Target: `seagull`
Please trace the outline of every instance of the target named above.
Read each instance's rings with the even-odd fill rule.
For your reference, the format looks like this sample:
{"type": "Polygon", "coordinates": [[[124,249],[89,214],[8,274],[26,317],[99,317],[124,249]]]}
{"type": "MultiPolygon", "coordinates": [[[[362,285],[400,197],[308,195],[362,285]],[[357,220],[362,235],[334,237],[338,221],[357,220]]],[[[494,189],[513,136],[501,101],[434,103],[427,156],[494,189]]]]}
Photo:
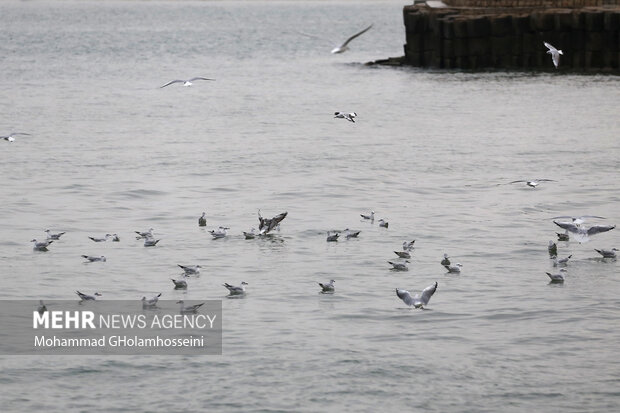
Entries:
{"type": "Polygon", "coordinates": [[[281,221],[286,217],[288,213],[286,212],[281,213],[270,219],[263,218],[261,214],[259,208],[258,212],[259,226],[258,230],[260,235],[264,235],[268,233],[272,230],[278,228],[281,221]]]}
{"type": "Polygon", "coordinates": [[[14,136],[32,136],[28,133],[16,132],[12,132],[5,136],[0,136],[0,138],[5,140],[9,142],[14,142],[15,140],[14,136]]]}
{"type": "Polygon", "coordinates": [[[552,273],[546,272],[546,273],[549,277],[551,279],[550,283],[563,283],[564,281],[564,275],[562,274],[563,271],[565,274],[566,270],[565,269],[561,269],[560,272],[562,273],[555,274],[550,274],[552,273]]]}
{"type": "Polygon", "coordinates": [[[448,271],[450,273],[460,273],[461,271],[462,264],[458,263],[456,263],[455,266],[448,265],[444,265],[444,266],[448,271]]]}
{"type": "Polygon", "coordinates": [[[528,186],[532,188],[536,188],[540,183],[541,182],[555,182],[554,180],[548,179],[536,179],[534,180],[518,180],[510,182],[510,184],[524,182],[528,186]]]}
{"type": "Polygon", "coordinates": [[[552,217],[551,219],[553,220],[558,219],[562,219],[566,218],[571,219],[574,224],[576,225],[580,225],[586,222],[586,220],[590,218],[601,219],[606,219],[605,217],[590,215],[584,215],[582,216],[562,216],[552,217]]]}
{"type": "Polygon", "coordinates": [[[450,263],[449,257],[447,253],[444,253],[444,257],[441,262],[441,265],[445,267],[446,267],[450,266],[451,262],[450,263]]]}
{"type": "Polygon", "coordinates": [[[409,306],[413,306],[416,308],[422,308],[427,305],[430,299],[437,290],[438,283],[436,281],[434,284],[425,288],[420,295],[416,294],[413,298],[409,291],[402,289],[396,288],[396,294],[403,302],[409,306]]]}
{"type": "Polygon", "coordinates": [[[147,299],[147,298],[143,296],[141,300],[142,302],[143,309],[146,308],[155,308],[159,298],[161,296],[161,292],[159,294],[151,298],[147,299]]]}
{"type": "Polygon", "coordinates": [[[53,233],[48,229],[47,228],[44,232],[48,233],[47,234],[47,239],[52,240],[59,240],[61,236],[65,234],[65,232],[53,233]]]}
{"type": "Polygon", "coordinates": [[[199,308],[203,305],[204,305],[204,302],[202,303],[189,306],[186,307],[183,300],[179,300],[176,304],[180,304],[180,313],[196,313],[199,308]]]}
{"type": "Polygon", "coordinates": [[[411,258],[411,255],[409,251],[394,251],[395,254],[401,258],[407,259],[411,258]]]}
{"type": "Polygon", "coordinates": [[[92,295],[85,294],[80,292],[81,291],[76,291],[76,294],[80,297],[82,301],[95,300],[97,296],[101,296],[103,295],[97,292],[96,292],[92,295]]]}
{"type": "Polygon", "coordinates": [[[338,241],[339,233],[335,231],[332,234],[332,231],[328,231],[327,234],[327,242],[333,242],[338,241]]]}
{"type": "Polygon", "coordinates": [[[405,241],[403,243],[403,251],[410,251],[414,248],[414,244],[416,240],[413,240],[409,242],[405,241]]]}
{"type": "Polygon", "coordinates": [[[547,54],[551,54],[553,63],[557,70],[559,64],[560,56],[560,55],[564,55],[563,54],[562,50],[559,50],[550,44],[546,42],[543,42],[544,44],[548,49],[547,54]]]}
{"type": "Polygon", "coordinates": [[[382,219],[381,218],[378,222],[380,227],[388,228],[389,224],[388,222],[382,219]]]}
{"type": "Polygon", "coordinates": [[[184,271],[185,275],[196,275],[200,273],[201,265],[185,266],[177,264],[184,271]]]}
{"type": "Polygon", "coordinates": [[[184,280],[179,280],[171,279],[175,286],[175,289],[187,289],[187,282],[184,280]]]}
{"type": "Polygon", "coordinates": [[[614,251],[620,251],[616,248],[612,248],[611,250],[607,250],[601,249],[602,250],[596,249],[595,249],[599,254],[603,256],[603,258],[616,258],[616,252],[614,251]]]}
{"type": "Polygon", "coordinates": [[[569,235],[567,230],[565,233],[558,233],[556,232],[558,239],[558,241],[569,241],[569,235]]]}
{"type": "Polygon", "coordinates": [[[403,262],[395,262],[389,261],[387,262],[393,266],[392,270],[401,271],[408,271],[408,268],[407,263],[410,263],[407,260],[403,262]]]}
{"type": "Polygon", "coordinates": [[[355,117],[357,117],[357,116],[356,112],[347,113],[338,111],[337,110],[334,114],[334,118],[340,118],[345,119],[351,122],[355,123],[355,117]]]}
{"type": "Polygon", "coordinates": [[[134,231],[139,235],[137,238],[138,239],[150,237],[152,238],[154,229],[152,228],[151,228],[147,231],[142,232],[138,231],[134,231]]]}
{"type": "Polygon", "coordinates": [[[587,228],[578,223],[572,222],[564,222],[552,221],[557,225],[562,228],[574,234],[575,237],[580,243],[589,241],[589,237],[596,234],[609,231],[615,228],[615,225],[597,225],[587,228]]]}
{"type": "Polygon", "coordinates": [[[144,247],[151,247],[156,246],[160,239],[158,239],[146,237],[145,239],[144,237],[144,247]]]}
{"type": "Polygon", "coordinates": [[[364,214],[360,214],[360,215],[363,219],[368,220],[374,221],[374,217],[375,213],[374,211],[371,211],[370,214],[366,215],[364,214]]]}
{"type": "Polygon", "coordinates": [[[242,281],[240,285],[241,286],[234,286],[224,282],[223,286],[227,288],[229,290],[229,294],[232,295],[241,295],[245,294],[245,286],[249,284],[244,281],[242,281]]]}
{"type": "Polygon", "coordinates": [[[551,258],[557,257],[557,244],[551,240],[550,239],[548,246],[548,251],[551,258]]]}
{"type": "Polygon", "coordinates": [[[89,236],[88,238],[95,242],[106,242],[108,238],[112,236],[111,234],[105,234],[105,237],[91,237],[89,236]]]}
{"type": "Polygon", "coordinates": [[[252,229],[248,232],[243,232],[245,239],[254,239],[256,235],[256,229],[254,228],[250,228],[252,229]]]}
{"type": "Polygon", "coordinates": [[[556,258],[558,257],[554,257],[553,267],[560,266],[566,266],[572,255],[570,255],[565,258],[559,259],[556,258]]]}
{"type": "Polygon", "coordinates": [[[203,212],[201,216],[198,220],[198,224],[201,228],[202,227],[206,226],[207,222],[206,217],[206,212],[203,212]]]}
{"type": "Polygon", "coordinates": [[[322,289],[322,293],[330,292],[334,292],[335,288],[334,286],[335,280],[331,279],[329,283],[324,283],[326,284],[320,283],[318,283],[322,289]]]}
{"type": "Polygon", "coordinates": [[[43,251],[47,251],[47,247],[54,241],[50,239],[40,242],[35,239],[32,239],[31,242],[33,242],[33,248],[34,250],[43,251]]]}
{"type": "Polygon", "coordinates": [[[339,46],[335,47],[331,52],[333,54],[337,54],[342,53],[349,49],[348,45],[352,40],[361,35],[370,29],[373,25],[371,23],[371,25],[359,32],[350,37],[343,43],[339,46]]]}
{"type": "Polygon", "coordinates": [[[114,242],[120,242],[120,238],[116,233],[111,235],[113,243],[114,242]]]}
{"type": "Polygon", "coordinates": [[[193,78],[186,80],[181,80],[179,79],[170,81],[159,88],[163,88],[176,83],[182,83],[184,87],[185,86],[188,87],[193,85],[192,81],[193,82],[197,80],[201,80],[214,81],[215,79],[200,77],[193,77],[193,78]]]}
{"type": "Polygon", "coordinates": [[[230,228],[220,226],[219,228],[215,230],[211,230],[210,232],[214,239],[222,238],[227,236],[227,230],[230,228]]]}
{"type": "Polygon", "coordinates": [[[104,256],[94,256],[82,255],[80,256],[91,262],[106,262],[106,257],[104,256]]]}
{"type": "Polygon", "coordinates": [[[40,300],[39,303],[40,303],[37,309],[38,313],[42,315],[46,310],[47,312],[47,308],[44,303],[43,300],[40,300]]]}
{"type": "Polygon", "coordinates": [[[351,230],[347,228],[342,232],[344,232],[346,239],[355,238],[357,238],[361,231],[351,231],[351,230]]]}

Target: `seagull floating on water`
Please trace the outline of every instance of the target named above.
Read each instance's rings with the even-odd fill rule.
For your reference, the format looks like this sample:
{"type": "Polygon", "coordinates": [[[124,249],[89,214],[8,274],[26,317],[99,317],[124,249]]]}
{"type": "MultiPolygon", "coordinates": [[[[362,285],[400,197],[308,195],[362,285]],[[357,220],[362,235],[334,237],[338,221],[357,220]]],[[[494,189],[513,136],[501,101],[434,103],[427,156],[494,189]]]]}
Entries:
{"type": "Polygon", "coordinates": [[[334,114],[334,118],[340,118],[345,119],[351,122],[355,123],[355,119],[357,116],[356,112],[347,113],[345,112],[336,111],[334,114]]]}
{"type": "Polygon", "coordinates": [[[556,257],[554,257],[553,267],[560,266],[566,266],[572,256],[573,255],[570,255],[565,258],[559,259],[556,257]]]}
{"type": "Polygon", "coordinates": [[[450,266],[451,262],[450,263],[449,257],[447,253],[444,253],[443,258],[441,262],[441,265],[445,267],[446,267],[450,266]]]}
{"type": "Polygon", "coordinates": [[[3,139],[9,142],[14,142],[15,140],[15,136],[30,136],[30,134],[29,133],[17,132],[12,132],[5,136],[0,136],[0,139],[3,139]]]}
{"type": "Polygon", "coordinates": [[[82,255],[80,256],[91,262],[106,262],[106,257],[104,256],[96,256],[82,255]]]}
{"type": "Polygon", "coordinates": [[[334,284],[335,282],[335,280],[331,279],[329,283],[318,283],[322,289],[322,293],[330,292],[334,292],[335,288],[334,284]]]}
{"type": "Polygon", "coordinates": [[[229,294],[232,295],[241,295],[245,294],[245,286],[249,284],[244,281],[242,281],[240,285],[241,286],[234,286],[224,282],[223,286],[227,288],[229,290],[229,294]]]}
{"type": "Polygon", "coordinates": [[[183,270],[186,275],[196,275],[200,273],[201,266],[199,265],[185,266],[177,264],[183,270]]]}
{"type": "Polygon", "coordinates": [[[33,242],[33,248],[34,250],[43,251],[47,251],[47,247],[52,243],[53,243],[53,240],[49,239],[40,242],[35,239],[32,239],[31,242],[33,242]]]}
{"type": "Polygon", "coordinates": [[[37,310],[39,314],[43,314],[46,310],[47,312],[47,308],[42,300],[39,301],[39,305],[37,309],[37,310]]]}
{"type": "Polygon", "coordinates": [[[401,258],[407,259],[411,258],[411,255],[409,251],[394,251],[395,254],[401,258]]]}
{"type": "Polygon", "coordinates": [[[120,242],[120,238],[116,233],[111,235],[112,241],[113,242],[120,242]]]}
{"type": "Polygon", "coordinates": [[[378,222],[379,226],[381,227],[388,228],[389,224],[388,222],[383,219],[380,219],[378,222]]]}
{"type": "Polygon", "coordinates": [[[278,229],[280,222],[286,218],[288,212],[281,213],[270,219],[263,218],[261,214],[259,208],[258,212],[259,226],[258,230],[260,235],[265,235],[274,229],[278,229]]]}
{"type": "Polygon", "coordinates": [[[373,25],[371,23],[371,25],[359,32],[350,37],[344,42],[340,45],[332,49],[331,53],[333,54],[337,54],[342,53],[348,50],[349,50],[348,44],[354,39],[361,35],[370,29],[373,25]]]}
{"type": "Polygon", "coordinates": [[[558,236],[558,241],[569,241],[569,235],[567,230],[565,233],[557,233],[556,231],[557,238],[558,236]]]}
{"type": "Polygon", "coordinates": [[[555,224],[571,233],[573,233],[576,240],[581,243],[589,241],[589,237],[596,234],[609,231],[615,228],[615,225],[598,225],[592,226],[588,228],[579,223],[571,222],[563,222],[553,221],[555,224]]]}
{"type": "Polygon", "coordinates": [[[192,313],[196,313],[197,311],[204,303],[203,303],[187,306],[186,307],[183,300],[179,300],[176,304],[180,304],[180,313],[183,314],[192,313]]]}
{"type": "Polygon", "coordinates": [[[184,280],[179,280],[171,279],[175,286],[175,289],[187,289],[187,282],[184,280]]]}
{"type": "Polygon", "coordinates": [[[600,249],[594,249],[604,258],[616,258],[616,251],[620,251],[616,248],[612,248],[611,250],[600,249]]]}
{"type": "Polygon", "coordinates": [[[543,42],[544,44],[548,49],[547,54],[550,54],[552,58],[553,63],[556,69],[558,68],[560,59],[560,55],[564,55],[563,54],[562,50],[559,50],[550,44],[546,42],[543,42]]]}
{"type": "Polygon", "coordinates": [[[564,272],[565,274],[566,270],[561,268],[560,273],[556,274],[552,274],[548,272],[546,272],[550,279],[551,280],[550,283],[563,283],[564,281],[564,275],[561,273],[564,272]]]}
{"type": "Polygon", "coordinates": [[[551,258],[557,257],[557,244],[551,240],[550,239],[548,246],[548,251],[551,258]]]}
{"type": "Polygon", "coordinates": [[[138,235],[137,239],[146,238],[152,238],[154,229],[152,228],[151,228],[147,231],[142,231],[144,232],[136,231],[135,230],[136,235],[137,233],[138,235]]]}
{"type": "Polygon", "coordinates": [[[152,247],[156,246],[160,239],[156,239],[151,237],[148,237],[144,238],[144,247],[152,247]]]}
{"type": "Polygon", "coordinates": [[[177,80],[173,80],[159,87],[163,88],[176,83],[181,83],[186,87],[192,86],[194,81],[199,80],[212,81],[216,80],[214,79],[202,77],[195,77],[186,80],[182,80],[178,79],[177,80]]]}
{"type": "Polygon", "coordinates": [[[48,233],[47,234],[47,239],[52,240],[59,240],[61,236],[65,234],[67,232],[51,233],[52,232],[48,229],[47,228],[44,232],[48,233]]]}
{"type": "Polygon", "coordinates": [[[363,219],[368,220],[374,221],[374,217],[375,213],[374,211],[371,211],[370,214],[360,214],[360,215],[363,219]]]}
{"type": "Polygon", "coordinates": [[[357,238],[361,232],[362,231],[352,231],[348,228],[346,228],[343,232],[345,235],[346,239],[355,238],[357,238]]]}
{"type": "Polygon", "coordinates": [[[459,273],[461,272],[461,268],[463,265],[459,263],[457,263],[453,266],[449,265],[444,265],[444,266],[448,271],[450,273],[459,273]]]}
{"type": "Polygon", "coordinates": [[[227,229],[228,231],[229,227],[224,227],[220,226],[219,228],[215,230],[211,230],[210,232],[214,239],[222,238],[227,236],[227,229]]]}
{"type": "Polygon", "coordinates": [[[403,243],[403,251],[410,251],[414,249],[414,244],[416,240],[415,239],[409,242],[405,241],[403,243]]]}
{"type": "Polygon", "coordinates": [[[198,225],[201,227],[203,227],[207,225],[206,214],[206,212],[203,212],[201,216],[198,220],[198,225]]]}
{"type": "Polygon", "coordinates": [[[510,182],[510,184],[517,183],[526,183],[527,186],[532,188],[536,188],[540,183],[541,182],[555,182],[554,180],[548,179],[537,179],[533,180],[518,180],[510,182]]]}
{"type": "Polygon", "coordinates": [[[76,291],[76,294],[84,301],[92,300],[96,300],[97,295],[98,296],[102,296],[103,295],[98,292],[96,292],[92,295],[85,294],[80,292],[81,291],[76,291]]]}
{"type": "Polygon", "coordinates": [[[335,231],[328,231],[327,234],[327,242],[333,242],[338,241],[339,233],[335,231]]]}
{"type": "Polygon", "coordinates": [[[416,294],[413,298],[409,291],[402,289],[396,288],[396,294],[403,302],[409,306],[413,306],[416,308],[422,308],[427,305],[430,299],[436,291],[438,286],[437,281],[432,285],[427,287],[423,290],[421,294],[416,294]]]}
{"type": "Polygon", "coordinates": [[[111,234],[105,234],[105,236],[103,237],[93,237],[89,236],[88,238],[95,242],[105,242],[109,239],[108,238],[112,236],[111,234]]]}
{"type": "Polygon", "coordinates": [[[143,296],[141,300],[143,309],[146,308],[155,308],[159,298],[161,296],[161,292],[159,294],[151,298],[147,299],[147,298],[143,296]]]}
{"type": "Polygon", "coordinates": [[[406,260],[407,261],[401,262],[397,262],[389,261],[387,262],[393,266],[392,270],[401,271],[408,271],[408,265],[406,265],[410,262],[406,260]]]}
{"type": "Polygon", "coordinates": [[[245,239],[254,239],[256,236],[256,229],[254,228],[250,228],[252,229],[248,232],[243,232],[245,239]]]}

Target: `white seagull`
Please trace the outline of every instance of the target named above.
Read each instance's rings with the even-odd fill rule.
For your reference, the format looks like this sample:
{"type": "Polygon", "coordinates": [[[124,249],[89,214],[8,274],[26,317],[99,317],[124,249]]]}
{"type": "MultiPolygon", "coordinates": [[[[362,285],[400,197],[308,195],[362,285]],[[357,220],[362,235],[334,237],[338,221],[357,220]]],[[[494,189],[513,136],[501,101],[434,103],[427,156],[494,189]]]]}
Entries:
{"type": "Polygon", "coordinates": [[[203,212],[201,216],[198,220],[198,223],[200,227],[202,227],[206,226],[207,222],[206,217],[206,212],[203,212]]]}
{"type": "Polygon", "coordinates": [[[43,232],[46,232],[47,236],[47,239],[52,240],[59,240],[61,236],[65,234],[65,232],[53,233],[48,229],[47,229],[43,232]]]}
{"type": "Polygon", "coordinates": [[[96,256],[82,255],[80,256],[91,262],[106,262],[106,257],[104,256],[96,256]]]}
{"type": "Polygon", "coordinates": [[[180,304],[180,313],[184,314],[185,313],[196,313],[197,311],[204,303],[197,304],[188,306],[186,307],[183,300],[179,300],[176,304],[180,304]]]}
{"type": "Polygon", "coordinates": [[[17,132],[12,132],[5,136],[0,136],[0,139],[3,139],[9,142],[14,142],[15,140],[14,136],[29,136],[31,135],[27,133],[17,132]]]}
{"type": "Polygon", "coordinates": [[[620,251],[616,248],[612,248],[611,250],[600,249],[594,249],[604,258],[616,258],[616,251],[620,251]]]}
{"type": "Polygon", "coordinates": [[[402,289],[396,288],[396,294],[403,302],[409,306],[413,306],[416,308],[422,308],[427,305],[430,299],[437,290],[438,283],[436,282],[432,285],[427,287],[423,290],[421,294],[417,294],[412,297],[409,291],[402,289]]]}
{"type": "Polygon", "coordinates": [[[403,243],[403,251],[410,251],[414,249],[414,244],[416,240],[413,240],[409,242],[405,241],[403,243]]]}
{"type": "Polygon", "coordinates": [[[517,183],[525,183],[528,187],[535,188],[541,183],[539,182],[555,182],[554,180],[548,179],[535,179],[533,180],[518,180],[510,182],[510,184],[517,183]]]}
{"type": "Polygon", "coordinates": [[[457,262],[454,266],[448,265],[444,265],[444,266],[448,271],[450,273],[460,273],[461,271],[462,264],[458,263],[457,262]]]}
{"type": "Polygon", "coordinates": [[[576,225],[580,225],[586,222],[586,220],[591,218],[600,219],[605,219],[607,218],[600,216],[588,215],[585,215],[581,216],[559,216],[553,217],[550,219],[554,220],[557,219],[562,219],[566,218],[571,219],[572,222],[576,225]]]}
{"type": "Polygon", "coordinates": [[[381,227],[388,228],[389,224],[388,222],[383,219],[380,219],[378,222],[379,226],[381,227]]]}
{"type": "Polygon", "coordinates": [[[553,267],[560,266],[566,266],[572,256],[573,255],[570,255],[565,258],[559,259],[556,257],[554,257],[553,267]]]}
{"type": "Polygon", "coordinates": [[[171,279],[175,286],[175,289],[187,289],[187,282],[184,280],[179,280],[171,279]]]}
{"type": "Polygon", "coordinates": [[[208,78],[202,77],[193,77],[193,78],[185,80],[181,80],[179,79],[173,80],[159,87],[163,88],[176,83],[182,83],[184,87],[185,86],[187,87],[192,86],[194,81],[199,80],[214,81],[215,79],[208,78]]]}
{"type": "Polygon", "coordinates": [[[355,238],[357,238],[361,232],[362,231],[351,231],[350,229],[346,228],[343,232],[345,235],[346,239],[355,238]]]}
{"type": "Polygon", "coordinates": [[[137,239],[145,238],[149,237],[152,238],[154,229],[152,228],[151,228],[147,231],[142,231],[144,232],[136,231],[134,232],[138,235],[137,239]]]}
{"type": "Polygon", "coordinates": [[[345,119],[351,122],[355,123],[355,119],[357,116],[356,112],[347,113],[345,112],[336,111],[334,114],[334,118],[340,118],[345,119]]]}
{"type": "Polygon", "coordinates": [[[609,231],[615,228],[615,225],[598,225],[592,226],[588,228],[574,222],[563,222],[553,221],[555,224],[571,233],[573,233],[576,240],[581,243],[589,241],[589,237],[596,234],[609,231]]]}
{"type": "Polygon", "coordinates": [[[39,301],[39,305],[37,309],[37,310],[39,314],[43,314],[46,310],[47,312],[47,308],[42,300],[39,301]]]}
{"type": "Polygon", "coordinates": [[[112,236],[111,234],[105,234],[105,236],[103,237],[93,237],[89,236],[88,238],[95,242],[106,242],[108,238],[112,236]]]}
{"type": "Polygon", "coordinates": [[[551,280],[550,283],[563,283],[564,281],[564,276],[561,272],[566,273],[566,270],[561,268],[560,273],[556,274],[552,274],[548,272],[546,272],[550,279],[551,280]]]}
{"type": "Polygon", "coordinates": [[[43,251],[47,251],[47,247],[52,243],[53,243],[53,240],[49,239],[40,242],[35,239],[32,239],[31,242],[33,242],[33,248],[34,250],[43,251]]]}
{"type": "Polygon", "coordinates": [[[200,273],[201,266],[199,265],[185,266],[177,264],[184,271],[185,275],[196,275],[200,273]]]}
{"type": "Polygon", "coordinates": [[[250,228],[252,229],[248,232],[243,232],[245,239],[254,239],[256,236],[256,229],[254,228],[250,228]]]}
{"type": "Polygon", "coordinates": [[[547,54],[551,54],[552,59],[553,63],[557,70],[559,63],[560,59],[560,55],[564,55],[563,54],[562,50],[559,50],[550,44],[544,41],[544,45],[548,48],[547,54]]]}
{"type": "Polygon", "coordinates": [[[409,251],[394,251],[395,254],[401,258],[407,259],[411,258],[411,255],[409,251]]]}
{"type": "Polygon", "coordinates": [[[85,294],[80,292],[81,291],[76,291],[76,294],[84,301],[92,300],[96,300],[97,295],[98,296],[102,296],[103,295],[98,292],[96,292],[92,295],[85,294]]]}
{"type": "Polygon", "coordinates": [[[223,286],[226,287],[229,291],[230,295],[241,295],[245,294],[245,286],[249,284],[244,281],[242,281],[240,286],[234,286],[224,282],[223,286]]]}
{"type": "Polygon", "coordinates": [[[323,294],[324,293],[329,292],[334,292],[335,288],[334,284],[335,282],[336,281],[332,279],[329,283],[318,283],[322,289],[323,294]]]}
{"type": "Polygon", "coordinates": [[[147,299],[147,298],[143,296],[141,300],[143,308],[155,308],[159,298],[161,296],[161,292],[159,294],[151,298],[147,299]]]}
{"type": "Polygon", "coordinates": [[[151,237],[148,237],[144,238],[144,247],[151,247],[156,246],[160,239],[156,239],[151,237]]]}
{"type": "Polygon", "coordinates": [[[280,222],[285,219],[288,213],[286,211],[277,215],[270,219],[264,218],[262,216],[259,208],[258,213],[259,225],[258,229],[259,231],[259,235],[266,235],[271,231],[275,229],[278,231],[280,230],[280,222]]]}
{"type": "Polygon", "coordinates": [[[389,261],[387,262],[393,266],[392,270],[401,271],[408,271],[408,266],[406,265],[410,262],[406,260],[407,261],[401,262],[395,262],[389,261]]]}
{"type": "Polygon", "coordinates": [[[371,23],[371,25],[359,32],[350,37],[343,43],[339,46],[335,47],[331,52],[333,54],[337,54],[345,52],[347,50],[349,50],[348,45],[351,41],[364,33],[374,26],[371,23]]]}
{"type": "Polygon", "coordinates": [[[215,230],[211,230],[210,232],[214,239],[222,238],[227,236],[227,229],[228,231],[229,227],[224,227],[220,226],[219,228],[215,230]]]}
{"type": "Polygon", "coordinates": [[[371,211],[370,214],[360,214],[360,215],[363,219],[368,220],[374,221],[374,217],[375,213],[374,211],[371,211]]]}

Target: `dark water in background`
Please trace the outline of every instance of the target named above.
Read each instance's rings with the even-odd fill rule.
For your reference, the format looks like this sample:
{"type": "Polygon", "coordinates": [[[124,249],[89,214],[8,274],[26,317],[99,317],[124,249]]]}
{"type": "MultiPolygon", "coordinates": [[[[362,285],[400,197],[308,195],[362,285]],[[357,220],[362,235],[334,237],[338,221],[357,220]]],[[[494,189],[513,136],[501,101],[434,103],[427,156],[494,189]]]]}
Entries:
{"type": "Polygon", "coordinates": [[[224,299],[224,355],[220,357],[3,357],[1,378],[3,410],[156,411],[188,410],[253,411],[460,411],[605,411],[619,408],[620,364],[617,357],[620,280],[617,262],[599,260],[593,248],[620,247],[618,230],[595,236],[589,244],[559,243],[560,255],[573,255],[565,285],[549,285],[545,271],[553,270],[545,248],[558,229],[548,218],[559,215],[602,214],[608,223],[619,224],[620,78],[546,73],[464,73],[364,67],[361,62],[403,54],[402,2],[93,2],[9,1],[0,3],[0,88],[0,135],[14,130],[33,133],[11,144],[1,141],[2,203],[0,253],[2,299],[74,299],[74,290],[101,291],[107,299],[131,299],[162,291],[166,299],[224,299]],[[244,241],[242,233],[257,225],[257,208],[267,217],[288,210],[281,232],[269,240],[244,241]],[[396,287],[418,291],[436,281],[440,284],[427,312],[407,309],[394,293],[396,287]],[[418,239],[409,272],[391,272],[387,263],[405,240],[418,239]],[[202,264],[203,271],[185,293],[173,290],[169,278],[179,275],[176,264],[202,264]],[[68,233],[46,253],[33,253],[29,239],[43,237],[45,228],[68,233]],[[325,231],[348,227],[363,230],[358,240],[325,243],[325,231]],[[372,22],[373,29],[353,42],[348,53],[330,56],[332,46],[372,22]],[[229,238],[215,241],[195,221],[206,210],[209,230],[222,224],[231,227],[229,238]],[[245,299],[227,300],[222,282],[249,282],[245,299]],[[195,76],[213,77],[217,81],[158,89],[166,81],[195,76]],[[439,264],[444,252],[465,265],[460,276],[448,275],[439,264]],[[132,232],[153,227],[161,243],[145,249],[132,232]],[[388,230],[359,220],[359,213],[373,210],[391,223],[388,230]],[[554,178],[536,189],[501,183],[530,178],[554,178]],[[120,234],[121,243],[94,244],[86,238],[108,232],[120,234]],[[316,281],[336,280],[335,295],[319,295],[316,281]],[[331,118],[335,110],[357,111],[357,124],[331,118]],[[82,264],[81,254],[106,255],[107,263],[82,264]]]}

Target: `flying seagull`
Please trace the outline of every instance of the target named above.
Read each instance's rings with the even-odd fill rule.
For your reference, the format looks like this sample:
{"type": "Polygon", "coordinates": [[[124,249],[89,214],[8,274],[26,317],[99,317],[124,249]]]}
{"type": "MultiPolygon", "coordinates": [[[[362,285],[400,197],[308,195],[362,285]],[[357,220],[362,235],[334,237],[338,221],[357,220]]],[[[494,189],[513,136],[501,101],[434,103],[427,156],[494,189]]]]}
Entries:
{"type": "Polygon", "coordinates": [[[345,119],[351,122],[355,123],[355,117],[357,117],[357,116],[356,112],[347,113],[338,111],[337,110],[334,114],[334,118],[338,118],[345,119]]]}
{"type": "Polygon", "coordinates": [[[541,182],[555,182],[554,180],[548,179],[536,179],[532,180],[518,180],[510,182],[510,184],[517,183],[526,183],[526,185],[532,188],[536,188],[540,183],[541,182]]]}
{"type": "Polygon", "coordinates": [[[29,136],[31,135],[27,133],[17,132],[12,132],[5,136],[0,136],[0,139],[3,139],[9,142],[14,142],[15,140],[14,136],[29,136]]]}
{"type": "Polygon", "coordinates": [[[192,78],[187,80],[183,80],[177,79],[178,80],[173,80],[161,86],[160,88],[163,88],[176,83],[182,83],[184,87],[185,86],[187,87],[192,86],[194,81],[199,80],[214,81],[215,79],[208,78],[202,77],[194,77],[192,78]]]}
{"type": "Polygon", "coordinates": [[[550,44],[544,41],[544,45],[548,48],[547,54],[551,54],[553,63],[557,70],[559,64],[560,56],[560,55],[564,55],[563,54],[562,50],[559,50],[550,44]]]}
{"type": "Polygon", "coordinates": [[[359,32],[350,37],[343,43],[339,46],[334,48],[331,52],[333,54],[337,54],[342,53],[349,49],[348,45],[351,41],[364,33],[374,26],[371,23],[371,25],[359,32]]]}
{"type": "Polygon", "coordinates": [[[609,231],[615,228],[615,225],[598,225],[592,226],[588,228],[580,224],[576,224],[573,222],[563,222],[553,221],[555,224],[571,233],[573,233],[578,242],[580,243],[589,241],[589,236],[604,232],[609,231]]]}
{"type": "Polygon", "coordinates": [[[588,215],[585,215],[581,216],[560,216],[552,217],[551,219],[555,220],[556,219],[561,219],[566,218],[571,219],[574,224],[578,225],[582,224],[587,221],[585,220],[588,218],[605,219],[607,218],[600,216],[588,215]]]}
{"type": "Polygon", "coordinates": [[[336,281],[332,279],[329,283],[318,283],[322,289],[323,294],[324,293],[329,292],[334,292],[335,288],[334,284],[335,282],[336,281]]]}
{"type": "Polygon", "coordinates": [[[437,290],[438,283],[436,282],[432,285],[427,287],[423,290],[421,294],[416,294],[413,298],[409,291],[402,289],[396,288],[396,294],[403,302],[409,306],[413,306],[416,308],[422,308],[427,305],[430,299],[437,290]]]}
{"type": "Polygon", "coordinates": [[[258,209],[259,229],[259,234],[264,235],[270,232],[271,230],[276,229],[281,221],[285,219],[288,213],[286,212],[281,213],[270,219],[263,218],[259,210],[258,209]]]}

